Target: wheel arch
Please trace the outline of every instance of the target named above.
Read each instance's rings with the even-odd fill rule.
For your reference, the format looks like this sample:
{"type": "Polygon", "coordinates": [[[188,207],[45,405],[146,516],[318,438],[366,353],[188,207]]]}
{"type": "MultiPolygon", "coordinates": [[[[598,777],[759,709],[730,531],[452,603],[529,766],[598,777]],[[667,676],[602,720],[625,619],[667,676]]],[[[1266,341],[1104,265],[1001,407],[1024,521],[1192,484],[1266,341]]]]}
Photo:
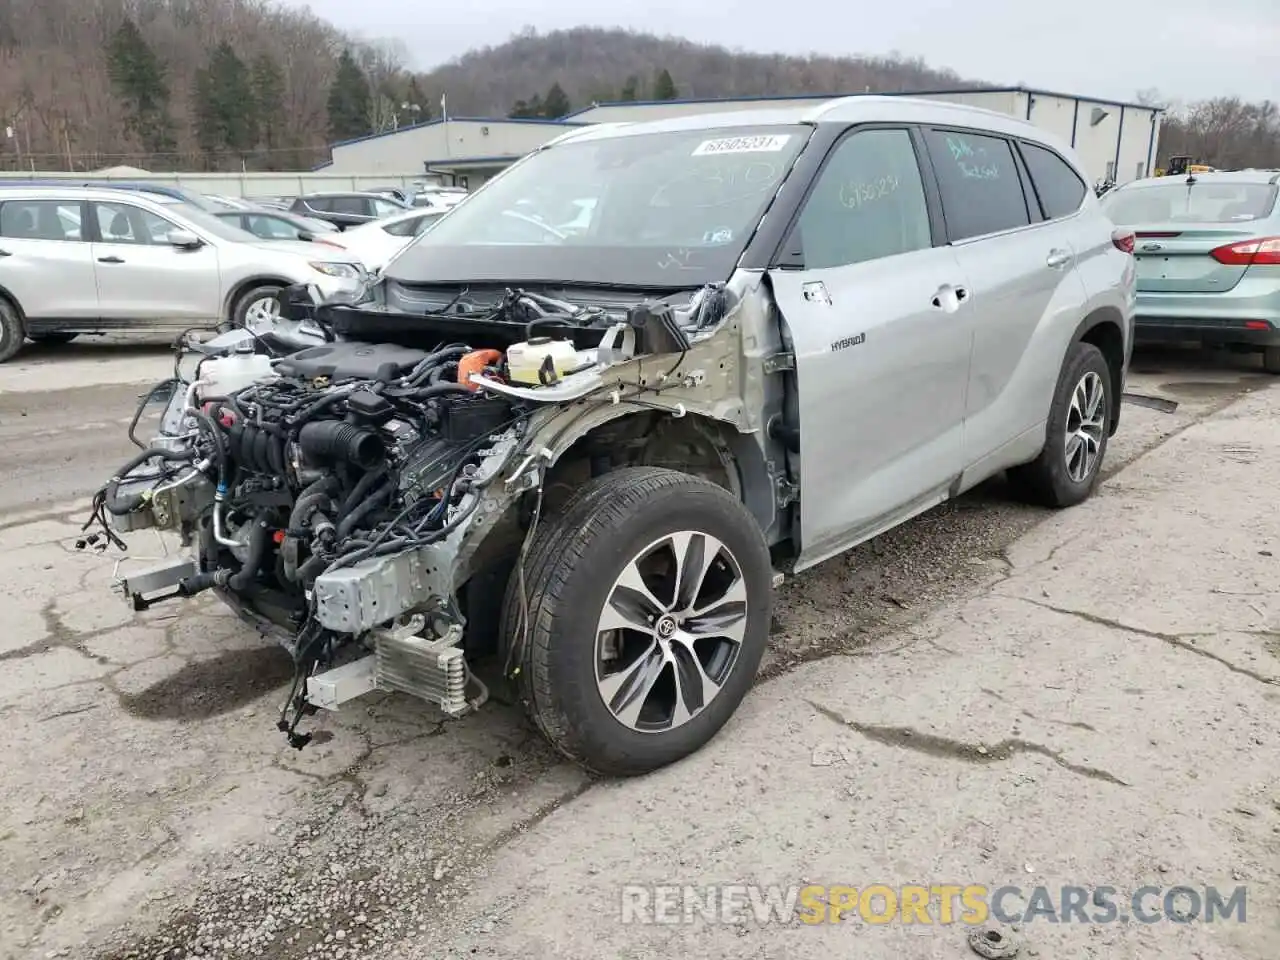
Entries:
{"type": "Polygon", "coordinates": [[[1083,342],[1094,345],[1101,351],[1110,371],[1110,384],[1113,400],[1108,428],[1109,435],[1114,435],[1118,427],[1125,374],[1126,348],[1123,330],[1123,316],[1118,308],[1110,306],[1103,306],[1097,308],[1086,316],[1077,327],[1071,343],[1083,342]]]}
{"type": "Polygon", "coordinates": [[[17,312],[20,321],[25,324],[26,320],[26,316],[21,304],[15,295],[4,285],[0,283],[0,299],[17,312]]]}
{"type": "Polygon", "coordinates": [[[222,312],[225,319],[233,320],[231,313],[235,305],[242,296],[255,286],[272,285],[277,285],[283,288],[293,285],[296,281],[286,279],[279,275],[267,273],[268,274],[257,275],[238,282],[230,291],[224,300],[222,312]]]}
{"type": "MultiPolygon", "coordinates": [[[[763,537],[769,538],[776,523],[777,507],[764,456],[752,436],[714,418],[692,413],[676,416],[669,411],[609,406],[580,416],[551,439],[550,460],[542,485],[541,515],[545,517],[566,503],[580,486],[599,476],[634,466],[666,467],[711,481],[739,499],[756,521],[763,537]]],[[[499,641],[497,625],[483,609],[495,593],[501,595],[528,530],[534,501],[526,494],[515,499],[494,520],[461,569],[458,585],[469,622],[467,645],[469,650],[493,650],[499,641]]]]}
{"type": "Polygon", "coordinates": [[[743,502],[763,531],[767,533],[775,522],[775,499],[763,453],[750,434],[743,434],[730,423],[697,413],[676,414],[667,410],[606,410],[566,436],[548,471],[548,484],[586,478],[630,466],[656,466],[688,473],[716,483],[743,502]]]}

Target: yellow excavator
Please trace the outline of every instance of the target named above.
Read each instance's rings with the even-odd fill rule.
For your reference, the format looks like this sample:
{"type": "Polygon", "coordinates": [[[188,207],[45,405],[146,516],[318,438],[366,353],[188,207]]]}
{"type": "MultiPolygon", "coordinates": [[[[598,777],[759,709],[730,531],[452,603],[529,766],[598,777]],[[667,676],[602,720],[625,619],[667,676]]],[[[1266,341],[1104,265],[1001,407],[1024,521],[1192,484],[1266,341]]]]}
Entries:
{"type": "Polygon", "coordinates": [[[1216,168],[1205,164],[1192,164],[1190,156],[1172,156],[1169,161],[1168,168],[1155,170],[1155,176],[1184,176],[1204,173],[1215,172],[1216,168]]]}

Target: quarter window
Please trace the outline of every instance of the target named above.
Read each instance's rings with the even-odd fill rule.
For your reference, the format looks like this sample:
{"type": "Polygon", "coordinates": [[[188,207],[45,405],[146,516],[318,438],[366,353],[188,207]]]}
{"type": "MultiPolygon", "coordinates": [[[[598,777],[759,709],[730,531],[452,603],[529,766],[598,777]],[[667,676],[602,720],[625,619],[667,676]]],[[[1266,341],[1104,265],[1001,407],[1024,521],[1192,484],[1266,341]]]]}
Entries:
{"type": "Polygon", "coordinates": [[[855,133],[838,145],[821,172],[798,223],[798,234],[791,248],[802,251],[805,269],[819,269],[850,265],[930,247],[932,243],[927,204],[917,160],[909,133],[904,130],[872,130],[855,133]]]}
{"type": "Polygon", "coordinates": [[[79,202],[35,200],[9,201],[0,205],[0,236],[15,239],[29,239],[63,241],[78,241],[83,239],[81,219],[81,206],[79,202]]]}
{"type": "Polygon", "coordinates": [[[1087,191],[1086,185],[1066,161],[1052,151],[1034,144],[1022,143],[1021,149],[1036,192],[1046,217],[1053,219],[1070,215],[1080,208],[1087,191]]]}
{"type": "Polygon", "coordinates": [[[949,236],[954,241],[1028,225],[1031,218],[1010,143],[1002,138],[952,130],[929,130],[926,135],[930,154],[937,177],[949,236]]]}

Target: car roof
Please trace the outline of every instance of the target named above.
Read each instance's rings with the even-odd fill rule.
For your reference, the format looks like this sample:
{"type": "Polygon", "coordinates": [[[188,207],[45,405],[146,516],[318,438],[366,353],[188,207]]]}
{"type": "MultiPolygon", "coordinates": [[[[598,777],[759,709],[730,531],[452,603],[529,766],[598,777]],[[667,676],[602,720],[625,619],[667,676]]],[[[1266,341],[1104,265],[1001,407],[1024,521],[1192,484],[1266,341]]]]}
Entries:
{"type": "Polygon", "coordinates": [[[1029,122],[1000,112],[965,104],[914,97],[865,95],[856,95],[830,100],[814,105],[779,108],[751,109],[689,115],[644,121],[593,124],[569,131],[554,139],[551,144],[597,140],[646,134],[753,126],[778,126],[804,124],[909,123],[921,123],[973,127],[1043,143],[1064,152],[1071,149],[1062,139],[1029,122]]]}
{"type": "Polygon", "coordinates": [[[170,208],[179,204],[190,206],[196,206],[185,199],[164,194],[153,194],[146,191],[125,190],[111,187],[87,187],[74,185],[62,186],[22,186],[14,184],[5,184],[0,191],[0,200],[7,196],[19,195],[33,199],[63,199],[100,200],[106,202],[118,202],[122,199],[121,194],[129,194],[135,200],[154,205],[161,209],[170,208]]]}
{"type": "Polygon", "coordinates": [[[386,195],[375,191],[353,191],[328,191],[312,192],[299,195],[296,199],[301,199],[329,197],[364,197],[380,199],[386,199],[386,195]]]}
{"type": "MultiPolygon", "coordinates": [[[[1274,185],[1280,184],[1280,172],[1272,170],[1241,170],[1237,171],[1219,171],[1193,174],[1194,183],[1274,185]]],[[[1140,180],[1131,181],[1122,187],[1127,190],[1174,184],[1186,184],[1188,178],[1180,175],[1144,178],[1140,180]]]]}

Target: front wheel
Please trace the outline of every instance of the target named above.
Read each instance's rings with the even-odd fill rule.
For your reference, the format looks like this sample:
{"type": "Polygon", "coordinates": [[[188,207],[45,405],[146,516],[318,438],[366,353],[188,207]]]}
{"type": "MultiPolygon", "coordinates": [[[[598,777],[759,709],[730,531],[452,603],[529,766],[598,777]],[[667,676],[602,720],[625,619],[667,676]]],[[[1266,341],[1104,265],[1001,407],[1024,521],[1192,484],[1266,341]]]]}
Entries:
{"type": "Polygon", "coordinates": [[[1061,369],[1047,425],[1046,444],[1035,461],[1009,470],[1009,479],[1016,492],[1031,502],[1057,508],[1075,505],[1089,497],[1097,486],[1107,445],[1112,406],[1111,373],[1103,354],[1093,344],[1078,342],[1071,346],[1061,369]]]}
{"type": "Polygon", "coordinates": [[[236,327],[270,328],[280,319],[281,308],[280,297],[283,287],[273,284],[263,284],[250,289],[238,298],[232,309],[232,321],[236,327]]]}
{"type": "Polygon", "coordinates": [[[595,773],[626,776],[646,773],[692,754],[712,739],[735,711],[752,684],[766,646],[773,604],[770,556],[755,520],[732,494],[706,480],[660,468],[628,468],[595,479],[579,490],[558,516],[543,518],[523,567],[511,575],[504,604],[504,637],[518,670],[520,696],[536,725],[563,754],[595,773]]]}

